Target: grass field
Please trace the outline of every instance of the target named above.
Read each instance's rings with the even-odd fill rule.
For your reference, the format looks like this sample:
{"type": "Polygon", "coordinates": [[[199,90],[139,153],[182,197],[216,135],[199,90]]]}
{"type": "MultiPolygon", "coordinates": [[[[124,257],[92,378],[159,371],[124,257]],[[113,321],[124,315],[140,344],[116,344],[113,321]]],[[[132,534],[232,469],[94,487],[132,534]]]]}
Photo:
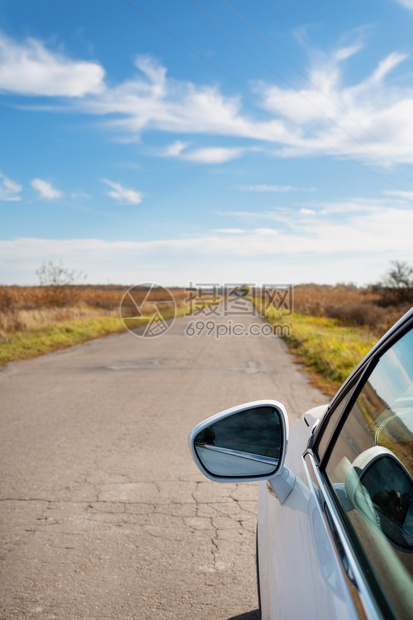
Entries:
{"type": "Polygon", "coordinates": [[[120,318],[106,317],[97,318],[69,321],[37,328],[22,330],[17,330],[1,339],[0,348],[0,366],[4,365],[13,361],[28,359],[87,341],[99,337],[126,330],[120,318]]]}
{"type": "Polygon", "coordinates": [[[314,317],[296,314],[288,321],[291,326],[291,331],[288,340],[291,350],[313,373],[313,382],[326,393],[332,395],[378,340],[376,336],[362,328],[342,326],[337,324],[337,320],[323,317],[314,317]]]}
{"type": "MultiPolygon", "coordinates": [[[[132,301],[139,303],[142,316],[138,319],[126,319],[127,326],[132,329],[147,323],[154,312],[157,297],[163,297],[161,292],[152,294],[151,301],[143,302],[148,289],[133,290],[133,301],[130,296],[123,300],[128,287],[106,286],[12,287],[0,286],[0,367],[14,361],[28,359],[113,333],[125,331],[125,325],[120,318],[120,306],[123,299],[122,307],[127,316],[136,314],[136,307],[132,301]]],[[[188,300],[189,294],[186,289],[170,289],[174,299],[169,304],[162,306],[162,315],[165,320],[188,313],[205,305],[204,300],[197,300],[192,294],[190,304],[188,300]]]]}
{"type": "MultiPolygon", "coordinates": [[[[382,316],[383,322],[379,329],[375,326],[374,330],[368,326],[348,325],[346,320],[324,316],[315,316],[301,312],[295,312],[290,316],[283,316],[280,312],[270,308],[263,310],[264,306],[261,299],[255,299],[254,302],[267,321],[275,325],[289,325],[288,333],[285,337],[291,351],[299,362],[303,363],[311,374],[311,379],[316,386],[328,395],[333,395],[344,381],[386,330],[389,322],[395,320],[403,314],[403,310],[397,311],[391,310],[391,319],[387,320],[382,316]]],[[[322,306],[317,304],[317,312],[321,314],[322,306]]],[[[350,299],[350,303],[354,305],[355,301],[350,299]]]]}

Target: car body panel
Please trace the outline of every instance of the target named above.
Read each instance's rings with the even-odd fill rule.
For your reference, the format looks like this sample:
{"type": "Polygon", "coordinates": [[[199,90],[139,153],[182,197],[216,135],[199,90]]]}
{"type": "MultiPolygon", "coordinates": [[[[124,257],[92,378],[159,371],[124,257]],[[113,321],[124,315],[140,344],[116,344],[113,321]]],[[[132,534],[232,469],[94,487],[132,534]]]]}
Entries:
{"type": "MultiPolygon", "coordinates": [[[[268,488],[268,484],[264,482],[259,483],[258,516],[258,536],[259,566],[261,590],[261,608],[263,620],[271,618],[314,618],[345,619],[352,620],[358,618],[352,599],[348,592],[348,585],[325,523],[316,493],[303,456],[311,432],[303,416],[292,429],[290,433],[289,457],[286,461],[286,465],[296,476],[296,483],[291,493],[282,505],[268,488]],[[295,532],[294,536],[285,536],[286,531],[295,532]]],[[[323,415],[324,406],[316,413],[323,415]]]]}

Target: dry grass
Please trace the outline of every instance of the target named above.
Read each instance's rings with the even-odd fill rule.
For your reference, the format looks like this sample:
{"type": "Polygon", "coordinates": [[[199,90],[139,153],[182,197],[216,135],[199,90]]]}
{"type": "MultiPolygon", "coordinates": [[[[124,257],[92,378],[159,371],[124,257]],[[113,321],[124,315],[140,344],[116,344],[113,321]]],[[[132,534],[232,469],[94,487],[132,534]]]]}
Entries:
{"type": "Polygon", "coordinates": [[[304,315],[316,317],[324,317],[336,319],[338,325],[353,327],[364,327],[378,337],[382,335],[409,309],[409,305],[403,304],[401,305],[382,307],[380,294],[370,289],[365,289],[350,285],[338,285],[334,286],[309,284],[294,287],[294,311],[304,315]]]}
{"type": "MultiPolygon", "coordinates": [[[[0,286],[0,337],[5,337],[9,334],[19,331],[31,330],[65,322],[106,317],[119,317],[119,310],[122,299],[129,287],[113,286],[69,286],[49,287],[37,286],[29,287],[7,286],[0,286]]],[[[182,289],[171,289],[177,308],[183,308],[185,300],[188,296],[188,292],[182,289]]],[[[144,299],[147,289],[133,290],[133,299],[140,305],[144,299]]],[[[151,314],[154,309],[153,303],[145,303],[141,309],[143,314],[151,314]]],[[[153,302],[162,294],[155,291],[150,295],[153,302]]]]}
{"type": "Polygon", "coordinates": [[[120,318],[120,306],[122,302],[122,317],[129,311],[129,316],[137,315],[137,306],[142,317],[137,322],[136,326],[141,326],[142,322],[149,321],[155,310],[157,301],[167,302],[162,307],[163,319],[188,313],[205,304],[204,298],[193,300],[193,293],[189,304],[189,291],[182,289],[170,289],[173,300],[160,290],[151,290],[150,301],[144,302],[149,290],[145,288],[135,289],[123,300],[129,287],[115,286],[64,286],[34,287],[0,286],[0,366],[15,360],[27,359],[76,344],[111,333],[124,331],[125,327],[120,318]]]}
{"type": "Polygon", "coordinates": [[[379,295],[368,289],[359,289],[354,286],[340,285],[336,286],[302,285],[294,288],[294,311],[292,316],[285,316],[263,304],[260,298],[255,299],[255,303],[271,324],[286,323],[290,326],[290,334],[286,339],[298,360],[306,365],[311,374],[312,381],[327,394],[332,395],[374,344],[409,308],[405,305],[381,307],[379,295]]]}

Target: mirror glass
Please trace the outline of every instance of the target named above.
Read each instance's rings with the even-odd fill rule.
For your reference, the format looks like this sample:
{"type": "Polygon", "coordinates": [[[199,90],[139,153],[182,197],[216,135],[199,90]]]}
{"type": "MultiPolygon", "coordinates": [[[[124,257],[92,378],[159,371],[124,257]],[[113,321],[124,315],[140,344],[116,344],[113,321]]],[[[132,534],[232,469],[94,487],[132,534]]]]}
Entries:
{"type": "Polygon", "coordinates": [[[230,415],[211,424],[197,434],[194,441],[195,450],[204,467],[212,474],[216,476],[248,477],[259,476],[270,476],[277,470],[280,458],[283,441],[283,431],[280,414],[273,406],[260,406],[237,412],[230,415]]]}
{"type": "Polygon", "coordinates": [[[367,490],[374,507],[377,519],[382,531],[394,544],[403,548],[413,548],[413,481],[405,468],[401,466],[396,458],[389,455],[375,460],[363,473],[360,479],[361,485],[367,490]]]}

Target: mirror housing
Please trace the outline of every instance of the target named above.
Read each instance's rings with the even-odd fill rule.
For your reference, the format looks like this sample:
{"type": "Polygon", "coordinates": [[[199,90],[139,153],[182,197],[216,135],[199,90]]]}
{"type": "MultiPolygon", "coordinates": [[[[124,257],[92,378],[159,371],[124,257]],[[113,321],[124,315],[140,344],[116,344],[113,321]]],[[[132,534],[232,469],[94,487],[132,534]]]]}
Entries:
{"type": "Polygon", "coordinates": [[[195,427],[190,434],[189,441],[190,449],[195,462],[203,474],[210,479],[219,482],[236,482],[270,480],[271,485],[281,502],[285,501],[295,484],[295,476],[284,467],[284,463],[288,440],[288,418],[284,407],[281,403],[271,400],[262,400],[248,403],[228,409],[209,418],[195,427]]]}

